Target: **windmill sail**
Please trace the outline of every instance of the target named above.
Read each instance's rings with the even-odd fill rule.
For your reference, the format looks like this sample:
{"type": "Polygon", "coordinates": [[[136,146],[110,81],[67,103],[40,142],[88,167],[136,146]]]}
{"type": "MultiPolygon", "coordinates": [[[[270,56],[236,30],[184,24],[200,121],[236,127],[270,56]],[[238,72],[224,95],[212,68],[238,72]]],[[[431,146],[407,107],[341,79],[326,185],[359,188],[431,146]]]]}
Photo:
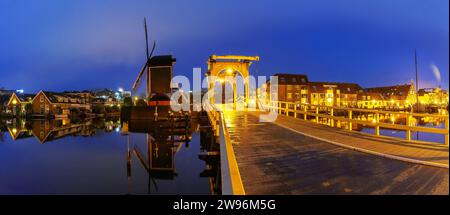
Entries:
{"type": "Polygon", "coordinates": [[[139,73],[138,76],[133,85],[132,90],[135,91],[139,85],[141,79],[144,73],[144,71],[146,71],[148,65],[148,61],[147,61],[142,68],[139,73]]]}
{"type": "Polygon", "coordinates": [[[142,77],[145,71],[148,71],[148,66],[149,60],[153,55],[156,46],[156,42],[154,40],[153,43],[152,48],[150,53],[149,54],[148,39],[148,32],[146,18],[144,18],[144,27],[146,43],[146,62],[144,65],[141,69],[133,85],[132,90],[135,91],[138,87],[142,77]]]}

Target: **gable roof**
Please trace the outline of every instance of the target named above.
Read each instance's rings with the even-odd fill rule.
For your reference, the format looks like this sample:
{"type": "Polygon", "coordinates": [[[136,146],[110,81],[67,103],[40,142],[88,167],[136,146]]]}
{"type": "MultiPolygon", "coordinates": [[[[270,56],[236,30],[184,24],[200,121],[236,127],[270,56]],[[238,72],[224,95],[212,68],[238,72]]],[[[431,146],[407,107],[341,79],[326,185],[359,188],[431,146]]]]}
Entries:
{"type": "Polygon", "coordinates": [[[363,100],[361,101],[372,100],[383,100],[385,99],[382,94],[375,92],[361,92],[357,94],[357,100],[363,100]],[[370,100],[369,98],[370,95],[370,100]]]}
{"type": "MultiPolygon", "coordinates": [[[[57,93],[58,92],[42,91],[42,90],[32,99],[34,100],[39,94],[43,93],[50,103],[66,103],[71,104],[75,103],[70,100],[73,99],[77,99],[78,102],[78,99],[82,99],[82,97],[75,95],[71,94],[57,93]],[[58,100],[58,98],[59,98],[70,99],[66,101],[64,100],[58,100]]],[[[78,104],[77,102],[76,104],[78,104]]]]}
{"type": "Polygon", "coordinates": [[[324,83],[316,82],[309,82],[308,85],[309,87],[309,91],[312,93],[324,93],[325,88],[323,84],[324,83]]]}
{"type": "Polygon", "coordinates": [[[307,75],[303,74],[293,74],[281,73],[277,73],[272,76],[277,76],[278,78],[278,84],[282,84],[297,85],[304,85],[308,83],[309,81],[307,75]]]}
{"type": "Polygon", "coordinates": [[[33,94],[16,94],[15,92],[9,97],[7,105],[11,105],[10,104],[13,99],[13,98],[17,98],[17,101],[20,103],[24,103],[31,102],[33,99],[35,95],[33,94]]]}
{"type": "Polygon", "coordinates": [[[366,88],[365,91],[371,93],[377,93],[381,94],[384,98],[388,98],[401,100],[406,99],[412,86],[411,84],[403,84],[405,85],[400,85],[388,86],[380,87],[366,88]]]}
{"type": "Polygon", "coordinates": [[[337,89],[339,89],[341,94],[356,94],[359,92],[363,91],[363,89],[360,85],[355,83],[337,82],[309,82],[309,85],[312,86],[316,86],[319,92],[319,90],[324,90],[326,85],[335,85],[337,89]]]}

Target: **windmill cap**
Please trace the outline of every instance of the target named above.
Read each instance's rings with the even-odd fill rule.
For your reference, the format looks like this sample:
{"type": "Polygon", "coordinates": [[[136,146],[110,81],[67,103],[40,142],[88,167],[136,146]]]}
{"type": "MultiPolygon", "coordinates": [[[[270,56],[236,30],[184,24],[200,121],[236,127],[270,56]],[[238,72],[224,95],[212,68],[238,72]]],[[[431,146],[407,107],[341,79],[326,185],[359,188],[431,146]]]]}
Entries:
{"type": "Polygon", "coordinates": [[[165,66],[173,66],[173,65],[176,61],[176,59],[171,55],[160,55],[158,56],[153,56],[149,61],[149,65],[150,67],[165,66]]]}

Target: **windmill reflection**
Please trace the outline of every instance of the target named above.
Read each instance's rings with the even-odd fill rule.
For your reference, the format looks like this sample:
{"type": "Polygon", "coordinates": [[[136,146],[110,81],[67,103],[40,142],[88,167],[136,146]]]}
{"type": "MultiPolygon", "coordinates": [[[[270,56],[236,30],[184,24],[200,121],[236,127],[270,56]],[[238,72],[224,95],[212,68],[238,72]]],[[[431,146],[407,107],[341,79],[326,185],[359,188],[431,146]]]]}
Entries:
{"type": "MultiPolygon", "coordinates": [[[[200,128],[200,123],[194,120],[165,121],[149,123],[145,121],[136,120],[122,123],[122,135],[127,135],[127,167],[128,189],[128,193],[131,194],[131,183],[132,167],[131,163],[133,158],[137,160],[141,166],[145,169],[148,174],[148,195],[153,192],[158,192],[158,180],[173,180],[180,174],[176,172],[175,158],[176,154],[184,147],[188,148],[194,132],[200,131],[201,135],[205,136],[200,128]],[[130,142],[129,132],[134,133],[146,133],[146,143],[144,148],[130,142]]],[[[218,180],[217,174],[218,170],[213,170],[212,165],[206,161],[206,170],[199,173],[200,177],[206,177],[210,178],[211,183],[211,194],[217,194],[217,185],[216,181],[218,180]]],[[[202,148],[207,148],[207,145],[213,145],[212,142],[201,141],[202,148]]],[[[208,141],[213,139],[204,139],[208,141]]],[[[218,164],[213,167],[217,168],[218,164]]]]}

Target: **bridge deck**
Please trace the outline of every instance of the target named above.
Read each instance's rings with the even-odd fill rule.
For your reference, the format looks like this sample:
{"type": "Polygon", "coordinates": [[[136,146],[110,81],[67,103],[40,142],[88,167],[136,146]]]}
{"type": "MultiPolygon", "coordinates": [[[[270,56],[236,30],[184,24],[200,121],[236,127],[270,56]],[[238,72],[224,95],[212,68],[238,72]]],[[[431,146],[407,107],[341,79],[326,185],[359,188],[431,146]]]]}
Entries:
{"type": "Polygon", "coordinates": [[[381,137],[360,132],[352,132],[342,129],[338,129],[323,125],[317,124],[292,117],[290,117],[283,115],[278,115],[276,124],[310,135],[326,140],[335,142],[339,144],[343,144],[349,147],[353,147],[378,153],[416,160],[433,165],[442,166],[448,166],[449,162],[449,147],[442,144],[436,144],[417,141],[411,142],[397,138],[381,137]]]}
{"type": "MultiPolygon", "coordinates": [[[[280,116],[276,123],[259,123],[259,112],[225,112],[225,119],[233,146],[246,194],[389,194],[449,194],[449,169],[410,163],[381,157],[352,150],[309,137],[294,131],[296,130],[324,138],[329,138],[333,140],[350,144],[357,144],[357,142],[377,142],[391,148],[396,144],[394,140],[372,138],[364,135],[340,133],[344,131],[324,127],[292,118],[280,116]]],[[[438,162],[445,162],[445,155],[448,165],[448,148],[438,147],[439,151],[443,151],[442,156],[433,157],[430,149],[435,147],[417,144],[413,144],[410,149],[430,150],[416,155],[405,148],[390,151],[404,151],[411,156],[421,157],[438,162]]],[[[373,146],[373,150],[378,149],[373,146]]]]}

